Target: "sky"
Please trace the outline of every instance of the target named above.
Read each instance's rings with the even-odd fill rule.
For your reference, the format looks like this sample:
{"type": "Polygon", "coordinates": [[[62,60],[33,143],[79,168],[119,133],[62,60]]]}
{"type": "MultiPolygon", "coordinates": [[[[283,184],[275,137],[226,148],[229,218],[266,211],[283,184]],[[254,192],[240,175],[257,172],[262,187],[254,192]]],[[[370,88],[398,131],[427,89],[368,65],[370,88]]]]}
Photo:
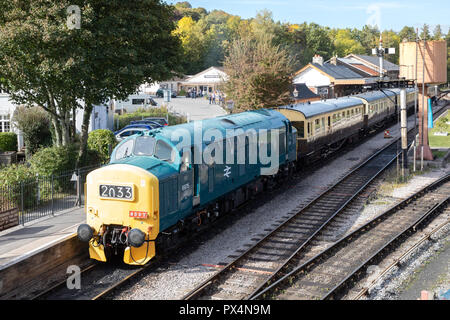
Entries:
{"type": "MultiPolygon", "coordinates": [[[[443,33],[447,33],[450,26],[450,0],[399,0],[395,1],[339,0],[213,0],[187,0],[194,7],[202,7],[209,11],[218,9],[234,15],[238,15],[245,19],[254,17],[259,10],[267,9],[271,11],[275,21],[293,23],[314,22],[324,26],[339,28],[362,28],[365,24],[381,26],[382,30],[391,29],[399,32],[405,25],[420,28],[426,22],[432,31],[435,25],[440,23],[443,33]]],[[[167,3],[174,4],[180,1],[166,0],[167,3]]]]}

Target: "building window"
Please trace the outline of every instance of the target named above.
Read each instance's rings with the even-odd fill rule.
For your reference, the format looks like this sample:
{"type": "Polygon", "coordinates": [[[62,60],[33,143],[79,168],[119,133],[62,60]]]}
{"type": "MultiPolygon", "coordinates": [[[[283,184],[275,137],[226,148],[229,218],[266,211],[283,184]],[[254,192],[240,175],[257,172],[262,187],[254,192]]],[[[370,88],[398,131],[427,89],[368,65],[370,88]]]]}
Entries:
{"type": "Polygon", "coordinates": [[[10,132],[10,116],[8,115],[4,115],[0,116],[0,132],[10,132]]]}
{"type": "Polygon", "coordinates": [[[135,105],[143,105],[145,103],[145,99],[132,99],[132,104],[135,105]]]}

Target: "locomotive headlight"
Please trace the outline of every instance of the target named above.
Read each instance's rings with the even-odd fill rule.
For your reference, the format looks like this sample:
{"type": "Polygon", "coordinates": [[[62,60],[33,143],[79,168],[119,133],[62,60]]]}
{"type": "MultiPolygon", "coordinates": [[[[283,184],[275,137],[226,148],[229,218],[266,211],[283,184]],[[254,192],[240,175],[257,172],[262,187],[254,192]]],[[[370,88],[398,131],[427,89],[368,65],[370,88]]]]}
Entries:
{"type": "Polygon", "coordinates": [[[144,234],[141,230],[134,228],[130,230],[128,234],[128,241],[129,245],[130,245],[137,248],[142,246],[145,240],[145,232],[144,234]]]}
{"type": "Polygon", "coordinates": [[[88,242],[93,236],[93,230],[89,225],[85,224],[81,224],[78,228],[77,231],[78,237],[81,241],[86,242],[88,242]]]}

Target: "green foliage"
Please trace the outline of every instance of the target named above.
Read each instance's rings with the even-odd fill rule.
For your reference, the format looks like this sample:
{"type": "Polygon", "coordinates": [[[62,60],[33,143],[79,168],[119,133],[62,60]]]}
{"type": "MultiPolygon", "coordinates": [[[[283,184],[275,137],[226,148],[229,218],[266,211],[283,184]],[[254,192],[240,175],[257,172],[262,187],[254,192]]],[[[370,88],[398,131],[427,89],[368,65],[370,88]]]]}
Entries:
{"type": "Polygon", "coordinates": [[[15,111],[12,120],[21,131],[22,131],[26,148],[26,155],[28,159],[41,147],[51,145],[51,140],[50,123],[48,115],[41,107],[33,107],[29,108],[22,106],[18,106],[15,111]]]}
{"type": "Polygon", "coordinates": [[[23,164],[11,164],[11,165],[0,168],[0,185],[5,186],[12,186],[17,184],[23,181],[27,181],[35,177],[34,173],[27,165],[23,164]]]}
{"type": "Polygon", "coordinates": [[[168,112],[167,108],[163,107],[159,108],[151,108],[147,110],[140,109],[135,112],[131,113],[126,113],[122,115],[115,115],[114,122],[116,126],[116,130],[120,130],[127,125],[129,125],[131,121],[141,120],[147,117],[162,117],[166,118],[168,114],[169,125],[174,125],[184,123],[186,122],[186,118],[181,116],[175,115],[168,112]],[[117,128],[117,120],[119,124],[117,128]]]}
{"type": "Polygon", "coordinates": [[[334,40],[335,52],[338,57],[344,57],[350,54],[365,54],[365,49],[360,42],[353,38],[350,29],[339,29],[336,33],[334,40]]]}
{"type": "Polygon", "coordinates": [[[33,171],[25,164],[13,164],[0,169],[0,193],[0,211],[14,207],[20,207],[22,203],[21,194],[22,190],[24,194],[23,199],[25,208],[26,208],[32,205],[36,199],[37,189],[33,183],[36,177],[33,171]]]}
{"type": "Polygon", "coordinates": [[[279,46],[273,44],[273,38],[269,35],[263,35],[253,38],[248,36],[244,38],[233,41],[224,63],[224,69],[228,76],[228,80],[223,85],[223,89],[229,99],[234,100],[235,110],[240,111],[271,107],[286,104],[290,102],[291,75],[293,71],[292,61],[289,57],[288,52],[279,46]]]}
{"type": "Polygon", "coordinates": [[[80,159],[84,159],[87,143],[87,130],[93,105],[103,103],[112,97],[123,99],[135,92],[142,83],[150,83],[170,79],[180,71],[181,49],[181,41],[171,33],[175,29],[173,7],[160,0],[120,1],[116,0],[52,1],[31,0],[27,1],[14,1],[0,0],[0,78],[3,86],[10,90],[12,100],[19,104],[44,106],[51,116],[58,143],[65,145],[72,143],[70,114],[76,107],[85,109],[80,140],[80,159]],[[82,17],[81,28],[69,30],[67,8],[71,5],[79,5],[82,17]]]}
{"type": "Polygon", "coordinates": [[[39,149],[32,157],[29,161],[30,167],[32,171],[40,176],[58,175],[66,171],[74,169],[77,158],[77,145],[71,145],[69,146],[55,146],[39,149]]]}
{"type": "Polygon", "coordinates": [[[17,136],[15,133],[11,132],[0,132],[0,152],[3,151],[17,151],[18,146],[17,145],[17,136]]]}
{"type": "Polygon", "coordinates": [[[112,149],[116,146],[117,142],[113,132],[109,130],[105,129],[99,129],[90,132],[88,138],[87,142],[88,146],[88,149],[93,151],[97,153],[102,163],[108,163],[110,154],[109,153],[110,147],[112,151],[112,149]]]}

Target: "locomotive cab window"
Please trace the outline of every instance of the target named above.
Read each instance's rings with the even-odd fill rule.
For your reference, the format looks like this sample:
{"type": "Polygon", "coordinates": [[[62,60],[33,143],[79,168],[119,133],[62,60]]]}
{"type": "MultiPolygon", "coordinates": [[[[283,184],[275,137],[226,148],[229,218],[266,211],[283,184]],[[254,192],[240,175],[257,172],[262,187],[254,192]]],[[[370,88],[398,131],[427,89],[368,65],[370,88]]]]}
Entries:
{"type": "Polygon", "coordinates": [[[134,142],[134,140],[132,139],[125,142],[117,148],[115,156],[116,161],[117,160],[131,156],[133,148],[134,142]]]}
{"type": "Polygon", "coordinates": [[[162,140],[158,140],[156,144],[154,156],[159,159],[165,161],[169,162],[173,162],[175,159],[175,150],[169,144],[162,140]]]}
{"type": "Polygon", "coordinates": [[[135,155],[140,156],[152,156],[154,152],[155,144],[155,138],[154,138],[150,136],[143,136],[136,138],[135,146],[133,151],[135,155]]]}

